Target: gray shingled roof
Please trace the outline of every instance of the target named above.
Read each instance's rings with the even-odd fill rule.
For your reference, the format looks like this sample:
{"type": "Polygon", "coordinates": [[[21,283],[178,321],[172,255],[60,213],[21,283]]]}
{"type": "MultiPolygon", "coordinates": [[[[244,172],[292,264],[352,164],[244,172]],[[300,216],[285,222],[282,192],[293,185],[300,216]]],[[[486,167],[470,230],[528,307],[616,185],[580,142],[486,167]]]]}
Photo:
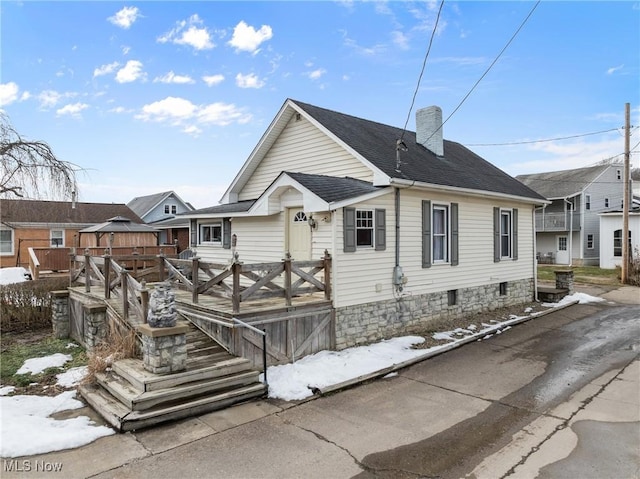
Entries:
{"type": "Polygon", "coordinates": [[[582,192],[585,188],[599,177],[610,165],[598,165],[598,166],[567,170],[524,175],[520,175],[515,177],[520,181],[546,198],[550,199],[570,197],[582,192]]]}
{"type": "Polygon", "coordinates": [[[545,199],[530,188],[493,165],[459,143],[444,140],[444,156],[440,158],[423,146],[417,143],[415,132],[405,132],[403,139],[409,150],[401,152],[401,172],[396,172],[396,140],[400,138],[402,129],[340,113],[294,100],[291,100],[335,135],[391,178],[395,178],[466,189],[479,190],[502,194],[538,199],[545,199]]]}
{"type": "Polygon", "coordinates": [[[371,183],[348,177],[335,177],[323,175],[309,174],[290,172],[284,172],[289,176],[323,200],[329,203],[348,199],[379,191],[380,187],[373,186],[371,183]]]}
{"type": "Polygon", "coordinates": [[[249,210],[256,200],[247,200],[234,203],[224,204],[205,208],[192,211],[188,213],[189,216],[193,215],[206,214],[215,214],[236,213],[245,212],[249,210]]]}
{"type": "Polygon", "coordinates": [[[77,202],[74,208],[71,202],[55,201],[0,199],[0,214],[2,222],[10,224],[15,223],[73,224],[86,225],[102,223],[115,216],[124,216],[135,222],[143,222],[140,217],[124,204],[94,203],[77,202]]]}
{"type": "Polygon", "coordinates": [[[167,191],[159,193],[140,197],[133,198],[127,205],[130,208],[139,216],[142,217],[146,214],[156,205],[166,197],[172,193],[172,191],[167,191]]]}
{"type": "Polygon", "coordinates": [[[80,233],[103,232],[101,233],[112,232],[141,233],[156,233],[158,230],[146,224],[132,222],[129,218],[118,216],[117,217],[111,218],[105,222],[80,230],[80,233]]]}

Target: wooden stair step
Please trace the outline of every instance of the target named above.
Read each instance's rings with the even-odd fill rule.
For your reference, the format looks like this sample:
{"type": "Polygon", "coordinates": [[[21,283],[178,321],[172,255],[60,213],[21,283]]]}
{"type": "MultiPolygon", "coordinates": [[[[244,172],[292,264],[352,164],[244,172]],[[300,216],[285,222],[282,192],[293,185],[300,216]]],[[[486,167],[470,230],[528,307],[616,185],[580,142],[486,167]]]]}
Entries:
{"type": "Polygon", "coordinates": [[[101,386],[131,410],[141,411],[166,404],[170,404],[213,393],[219,393],[235,387],[243,387],[258,382],[259,371],[246,371],[238,373],[211,379],[204,379],[169,388],[145,392],[141,392],[132,387],[126,380],[114,374],[106,374],[102,373],[96,374],[96,379],[101,386]]]}
{"type": "Polygon", "coordinates": [[[142,361],[138,359],[124,359],[115,362],[112,367],[114,373],[124,378],[135,388],[142,392],[168,388],[203,379],[210,379],[253,369],[251,362],[244,358],[229,356],[229,358],[220,361],[194,364],[187,361],[187,370],[182,372],[164,375],[158,375],[145,370],[142,361]]]}
{"type": "Polygon", "coordinates": [[[266,388],[261,382],[244,387],[178,404],[174,404],[164,407],[159,407],[144,411],[131,411],[112,397],[107,391],[99,387],[88,385],[79,386],[79,391],[82,396],[112,427],[122,432],[136,430],[166,422],[193,416],[225,408],[228,406],[264,396],[266,392],[266,388]]]}

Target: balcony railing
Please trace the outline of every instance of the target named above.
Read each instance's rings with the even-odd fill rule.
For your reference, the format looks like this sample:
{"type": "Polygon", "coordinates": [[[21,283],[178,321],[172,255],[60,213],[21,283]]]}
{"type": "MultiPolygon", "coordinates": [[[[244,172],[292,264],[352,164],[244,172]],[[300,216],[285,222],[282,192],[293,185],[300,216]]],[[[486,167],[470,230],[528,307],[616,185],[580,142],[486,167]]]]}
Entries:
{"type": "Polygon", "coordinates": [[[536,212],[535,223],[536,232],[545,232],[576,231],[580,230],[581,218],[580,213],[573,212],[573,216],[570,212],[564,213],[552,213],[536,212]]]}

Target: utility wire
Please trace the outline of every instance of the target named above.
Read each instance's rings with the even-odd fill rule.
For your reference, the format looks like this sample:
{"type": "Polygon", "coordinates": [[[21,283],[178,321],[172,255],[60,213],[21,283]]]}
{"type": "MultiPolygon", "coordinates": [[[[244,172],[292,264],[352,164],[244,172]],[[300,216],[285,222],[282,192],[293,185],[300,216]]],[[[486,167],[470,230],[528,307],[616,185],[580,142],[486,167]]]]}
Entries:
{"type": "Polygon", "coordinates": [[[619,130],[618,128],[614,128],[595,132],[573,135],[569,136],[546,139],[535,140],[515,142],[495,143],[470,144],[466,144],[466,146],[505,146],[518,145],[539,143],[548,142],[558,141],[589,136],[594,135],[606,133],[619,130]]]}
{"type": "Polygon", "coordinates": [[[471,94],[500,58],[527,22],[542,0],[538,0],[529,13],[500,52],[487,69],[477,81],[453,111],[443,122],[438,129],[435,130],[427,140],[434,136],[449,120],[458,110],[471,94]]]}
{"type": "MultiPolygon", "coordinates": [[[[600,131],[574,135],[570,136],[536,140],[515,142],[493,143],[464,144],[467,146],[506,146],[528,144],[557,141],[576,138],[584,137],[592,135],[602,134],[614,131],[619,131],[621,128],[611,128],[613,129],[604,130],[600,131]]],[[[640,127],[632,127],[632,131],[636,130],[640,127]]]]}
{"type": "Polygon", "coordinates": [[[434,26],[423,62],[421,71],[419,75],[417,83],[416,88],[413,95],[410,107],[400,138],[399,142],[402,142],[404,135],[406,131],[410,116],[414,106],[416,97],[419,90],[420,85],[421,81],[426,65],[427,61],[437,29],[438,24],[442,9],[444,4],[444,0],[442,0],[439,8],[434,26]]]}

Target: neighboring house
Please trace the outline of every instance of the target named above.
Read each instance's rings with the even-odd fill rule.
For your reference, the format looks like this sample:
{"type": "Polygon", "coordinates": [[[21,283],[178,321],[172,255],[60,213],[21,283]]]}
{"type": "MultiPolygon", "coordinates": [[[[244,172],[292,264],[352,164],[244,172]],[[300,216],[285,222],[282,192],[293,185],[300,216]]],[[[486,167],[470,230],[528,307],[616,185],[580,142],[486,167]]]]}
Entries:
{"type": "Polygon", "coordinates": [[[536,213],[536,250],[542,262],[567,265],[598,265],[600,252],[600,213],[621,208],[624,192],[623,171],[625,167],[621,164],[610,164],[576,169],[517,176],[517,179],[549,200],[551,204],[540,208],[536,213]]]}
{"type": "Polygon", "coordinates": [[[125,217],[134,222],[143,222],[140,218],[124,204],[110,204],[54,201],[0,199],[0,267],[29,266],[28,247],[77,247],[86,245],[80,243],[80,230],[102,223],[114,217],[120,216],[125,217]]]}
{"type": "Polygon", "coordinates": [[[320,259],[327,250],[332,256],[331,278],[337,349],[421,328],[429,319],[453,317],[534,299],[536,272],[533,223],[534,208],[547,203],[543,197],[460,144],[442,139],[442,111],[434,106],[417,111],[417,134],[300,102],[287,100],[225,193],[220,205],[184,214],[191,219],[191,241],[202,261],[229,262],[236,255],[244,263],[279,261],[289,252],[294,260],[320,259]]]}
{"type": "Polygon", "coordinates": [[[173,190],[159,193],[135,198],[127,204],[145,223],[151,224],[160,231],[159,244],[177,244],[179,252],[189,247],[189,221],[179,216],[183,213],[189,212],[195,210],[190,203],[183,201],[173,190]]]}
{"type": "MultiPolygon", "coordinates": [[[[623,210],[602,213],[600,216],[600,268],[612,269],[622,264],[622,242],[623,210]]],[[[630,257],[635,258],[640,258],[640,197],[635,197],[629,212],[628,223],[628,240],[630,257]]]]}

